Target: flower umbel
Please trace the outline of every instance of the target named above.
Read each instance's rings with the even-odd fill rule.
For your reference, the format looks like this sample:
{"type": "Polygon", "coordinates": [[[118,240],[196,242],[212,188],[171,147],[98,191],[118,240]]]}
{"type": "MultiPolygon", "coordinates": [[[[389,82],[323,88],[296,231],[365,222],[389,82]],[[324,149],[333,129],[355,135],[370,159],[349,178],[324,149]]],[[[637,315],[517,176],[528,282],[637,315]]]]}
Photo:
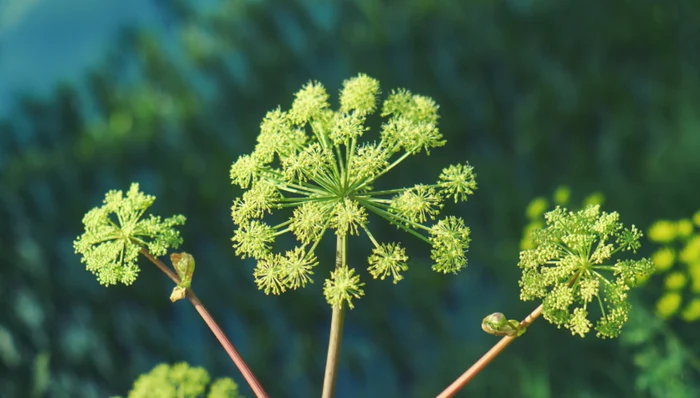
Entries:
{"type": "Polygon", "coordinates": [[[354,308],[352,301],[353,298],[359,298],[365,294],[361,288],[365,284],[359,280],[359,276],[355,274],[355,270],[346,266],[337,269],[331,273],[331,277],[325,281],[324,290],[324,294],[330,305],[336,308],[340,308],[343,304],[347,304],[350,309],[354,308]]]}
{"type": "MultiPolygon", "coordinates": [[[[430,98],[412,94],[406,90],[393,91],[380,107],[377,99],[381,92],[378,80],[361,74],[344,82],[340,94],[340,108],[332,111],[324,86],[317,82],[309,82],[296,95],[290,110],[275,109],[265,116],[254,152],[240,157],[231,167],[231,181],[247,191],[232,205],[232,218],[237,228],[233,239],[237,255],[256,258],[255,279],[260,289],[275,294],[305,286],[311,279],[317,262],[314,251],[327,231],[331,230],[340,238],[365,234],[375,247],[368,260],[368,272],[375,278],[383,279],[390,275],[395,283],[402,279],[407,260],[405,250],[396,243],[378,243],[369,230],[368,215],[374,213],[432,246],[433,269],[445,273],[458,271],[466,266],[465,252],[469,243],[469,229],[461,218],[447,217],[431,225],[424,224],[437,219],[445,200],[463,201],[476,190],[475,174],[468,163],[450,166],[443,170],[436,183],[379,191],[372,189],[375,181],[389,172],[410,156],[445,145],[437,126],[439,108],[430,98]],[[367,129],[365,119],[379,109],[385,119],[377,142],[360,142],[367,129]],[[274,238],[291,231],[300,245],[283,256],[272,253],[274,238]],[[292,209],[290,219],[277,225],[266,225],[262,220],[268,213],[285,208],[292,209]]],[[[328,303],[337,307],[345,303],[351,307],[351,299],[362,295],[360,276],[343,261],[324,283],[328,303]]]]}
{"type": "Polygon", "coordinates": [[[589,331],[592,324],[588,319],[590,310],[589,305],[595,300],[602,314],[595,326],[598,337],[617,337],[628,316],[631,306],[627,301],[627,293],[630,288],[638,286],[654,271],[653,263],[649,259],[632,260],[611,260],[615,254],[630,251],[635,252],[640,247],[639,240],[642,234],[634,225],[626,229],[620,221],[618,213],[601,212],[598,204],[577,212],[569,212],[559,207],[545,214],[546,226],[532,233],[534,249],[521,251],[519,265],[523,272],[520,282],[522,300],[543,299],[543,317],[558,327],[563,326],[582,337],[589,331]]]}
{"type": "Polygon", "coordinates": [[[171,365],[165,364],[159,364],[149,372],[139,376],[128,395],[128,398],[154,398],[177,397],[189,398],[202,397],[208,391],[207,398],[236,398],[241,397],[236,383],[229,378],[220,378],[210,384],[211,379],[208,372],[203,368],[189,366],[185,361],[171,365]]]}
{"type": "Polygon", "coordinates": [[[393,283],[397,283],[404,278],[400,273],[408,269],[406,262],[408,258],[405,254],[405,250],[396,243],[390,243],[388,244],[382,244],[373,250],[373,254],[369,257],[368,261],[370,265],[368,269],[370,273],[373,277],[383,280],[390,275],[393,277],[393,283]]]}
{"type": "Polygon", "coordinates": [[[134,283],[139,271],[136,260],[140,250],[145,247],[154,256],[163,256],[170,247],[177,248],[182,242],[179,233],[173,226],[185,224],[185,216],[177,215],[163,220],[158,216],[151,215],[146,220],[142,218],[147,209],[153,204],[155,197],[139,192],[139,185],[133,182],[125,197],[122,191],[112,190],[107,193],[102,207],[92,209],[82,218],[86,230],[74,243],[75,252],[83,255],[81,261],[86,264],[87,270],[97,275],[98,281],[105,286],[113,285],[119,282],[128,285],[134,283]]]}

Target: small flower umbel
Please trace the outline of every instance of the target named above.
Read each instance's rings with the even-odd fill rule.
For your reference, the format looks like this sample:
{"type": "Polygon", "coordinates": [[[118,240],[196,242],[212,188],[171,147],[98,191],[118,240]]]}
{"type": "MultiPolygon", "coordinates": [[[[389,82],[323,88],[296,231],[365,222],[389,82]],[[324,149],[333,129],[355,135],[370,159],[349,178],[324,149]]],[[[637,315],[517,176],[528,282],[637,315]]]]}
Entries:
{"type": "MultiPolygon", "coordinates": [[[[408,267],[405,249],[398,243],[379,243],[368,228],[368,213],[374,213],[432,246],[433,270],[444,273],[455,273],[467,265],[465,254],[470,241],[469,229],[461,218],[447,217],[430,226],[425,223],[436,219],[445,200],[464,201],[476,188],[475,175],[469,163],[450,166],[443,170],[436,183],[379,191],[373,189],[373,183],[409,157],[446,144],[437,127],[438,107],[430,98],[412,94],[406,90],[394,90],[383,103],[380,115],[386,118],[379,135],[379,141],[361,143],[360,139],[368,129],[365,125],[366,117],[378,110],[377,98],[380,92],[378,81],[362,74],[343,83],[338,111],[330,110],[327,92],[320,83],[310,82],[298,92],[290,110],[274,109],[265,116],[254,152],[240,157],[231,167],[231,181],[247,191],[235,200],[232,209],[232,218],[237,227],[233,240],[236,254],[258,260],[254,276],[259,288],[267,294],[277,294],[304,286],[311,281],[318,262],[314,253],[326,230],[333,230],[344,246],[348,236],[364,233],[375,247],[368,260],[368,271],[375,278],[391,277],[394,283],[400,281],[408,267]],[[288,232],[293,233],[300,245],[282,255],[271,252],[275,237],[288,232]],[[261,220],[275,209],[292,209],[290,219],[277,225],[269,225],[261,220]]],[[[324,294],[333,307],[352,306],[351,300],[364,295],[359,275],[343,261],[325,282],[324,294]]]]}
{"type": "Polygon", "coordinates": [[[179,397],[186,398],[205,396],[209,398],[239,398],[243,396],[238,391],[238,386],[231,378],[220,378],[211,383],[211,378],[209,374],[204,368],[191,366],[185,362],[181,362],[171,365],[163,363],[158,365],[149,372],[139,376],[128,395],[129,398],[179,397]]]}
{"type": "Polygon", "coordinates": [[[112,190],[107,193],[102,207],[92,209],[82,218],[86,230],[74,243],[75,252],[82,255],[81,261],[86,264],[87,270],[97,275],[98,281],[105,286],[113,285],[119,282],[129,286],[134,282],[139,272],[136,260],[142,248],[146,248],[154,256],[163,256],[170,247],[177,248],[182,242],[179,232],[172,227],[184,224],[185,216],[177,215],[163,220],[158,216],[151,215],[146,219],[141,219],[147,209],[153,204],[155,197],[140,192],[138,183],[133,183],[125,197],[122,191],[112,190]]]}
{"type": "Polygon", "coordinates": [[[192,290],[191,285],[195,264],[193,256],[187,253],[175,253],[170,256],[175,273],[156,257],[166,254],[168,247],[178,248],[182,241],[180,234],[173,226],[185,224],[185,216],[177,215],[163,220],[159,217],[150,215],[148,219],[142,219],[146,211],[155,201],[155,197],[140,192],[138,183],[133,183],[125,197],[122,191],[111,190],[107,193],[102,207],[92,209],[82,218],[86,230],[74,243],[76,253],[82,254],[82,262],[87,264],[87,270],[97,275],[99,282],[106,286],[113,285],[119,282],[129,285],[134,282],[139,272],[136,260],[139,254],[143,255],[169,277],[177,285],[169,298],[174,302],[186,297],[194,307],[221,344],[224,349],[239,369],[257,397],[268,397],[238,352],[192,290]]]}
{"type": "Polygon", "coordinates": [[[617,337],[628,317],[631,306],[627,300],[627,291],[644,281],[654,270],[653,263],[647,259],[634,260],[624,259],[612,260],[613,255],[629,251],[634,253],[640,246],[639,240],[642,234],[634,225],[629,228],[624,227],[617,212],[610,213],[600,212],[600,206],[596,205],[574,213],[559,207],[545,215],[546,227],[532,233],[534,248],[521,252],[519,266],[523,273],[520,282],[522,300],[542,299],[542,313],[547,320],[559,327],[563,326],[582,337],[589,332],[592,325],[589,319],[589,305],[595,300],[602,314],[594,326],[598,337],[617,337]]]}
{"type": "Polygon", "coordinates": [[[654,265],[650,259],[635,260],[623,259],[612,260],[614,256],[639,249],[642,233],[633,225],[626,229],[620,221],[618,213],[601,213],[599,205],[590,204],[583,210],[571,213],[560,207],[545,214],[546,224],[532,232],[531,249],[521,251],[518,266],[523,270],[520,282],[522,300],[542,299],[542,303],[521,321],[509,320],[501,313],[493,313],[482,320],[482,328],[485,332],[502,337],[497,343],[439,395],[438,398],[449,398],[466,385],[509,345],[522,334],[541,315],[559,328],[563,326],[582,337],[589,332],[593,325],[589,319],[589,305],[600,308],[601,315],[595,326],[598,337],[618,337],[632,307],[627,300],[627,291],[643,283],[654,270],[654,265]]]}

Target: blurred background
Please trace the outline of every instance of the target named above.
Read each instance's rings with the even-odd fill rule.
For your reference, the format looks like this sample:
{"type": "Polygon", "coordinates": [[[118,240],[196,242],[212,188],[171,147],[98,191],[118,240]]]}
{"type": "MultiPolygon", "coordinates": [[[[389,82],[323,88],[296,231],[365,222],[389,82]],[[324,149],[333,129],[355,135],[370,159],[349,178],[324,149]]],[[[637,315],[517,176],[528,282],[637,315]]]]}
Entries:
{"type": "MultiPolygon", "coordinates": [[[[603,210],[620,212],[623,222],[648,230],[656,220],[667,220],[673,236],[662,245],[644,240],[641,255],[649,256],[665,249],[671,264],[633,295],[633,317],[618,340],[582,339],[540,320],[463,390],[460,397],[700,397],[698,322],[686,305],[700,298],[700,216],[688,223],[700,208],[700,1],[592,0],[584,2],[555,0],[390,1],[242,0],[0,0],[0,397],[103,397],[127,394],[135,378],[161,362],[186,362],[207,368],[213,377],[232,376],[248,397],[252,392],[192,307],[185,302],[169,303],[171,283],[146,261],[134,286],[101,287],[73,251],[72,241],[82,232],[81,216],[100,203],[109,189],[127,190],[131,181],[158,198],[151,211],[162,216],[185,214],[183,249],[198,259],[193,286],[273,398],[320,396],[331,311],[322,297],[322,268],[315,284],[282,297],[266,296],[255,288],[251,263],[233,255],[230,204],[241,192],[229,182],[229,167],[238,156],[252,151],[263,115],[276,107],[289,108],[295,92],[310,79],[321,81],[336,100],[343,80],[363,72],[381,81],[384,94],[399,86],[433,98],[440,106],[440,128],[449,145],[408,162],[390,177],[392,186],[434,181],[443,166],[467,160],[475,167],[479,189],[468,202],[446,209],[465,218],[473,233],[468,268],[458,275],[443,276],[430,271],[429,247],[388,225],[377,223],[374,236],[407,242],[412,260],[406,279],[397,285],[372,279],[362,270],[366,295],[346,317],[337,397],[434,397],[497,341],[479,329],[482,317],[497,310],[521,319],[538,304],[519,302],[517,260],[526,227],[528,204],[538,196],[554,207],[562,185],[568,187],[567,202],[575,208],[592,192],[604,199],[603,210]],[[668,272],[685,276],[686,283],[668,283],[668,272]]],[[[370,251],[365,239],[353,239],[358,267],[370,251]]],[[[326,240],[325,256],[332,259],[333,239],[326,240]]]]}

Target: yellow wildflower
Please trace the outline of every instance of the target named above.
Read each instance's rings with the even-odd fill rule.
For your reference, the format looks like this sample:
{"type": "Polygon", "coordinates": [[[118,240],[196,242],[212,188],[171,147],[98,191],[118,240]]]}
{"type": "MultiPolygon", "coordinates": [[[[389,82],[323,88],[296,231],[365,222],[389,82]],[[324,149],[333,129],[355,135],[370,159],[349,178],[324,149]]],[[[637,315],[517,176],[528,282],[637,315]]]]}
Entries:
{"type": "Polygon", "coordinates": [[[649,230],[648,235],[649,240],[660,243],[664,243],[671,242],[675,238],[677,233],[676,228],[676,224],[670,221],[666,220],[659,220],[652,225],[649,230]]]}
{"type": "Polygon", "coordinates": [[[555,191],[553,195],[553,199],[556,205],[564,206],[567,205],[570,198],[571,191],[569,187],[565,186],[559,186],[555,191]]]}
{"type": "Polygon", "coordinates": [[[691,291],[694,293],[700,293],[700,262],[696,262],[688,266],[689,274],[691,278],[692,283],[691,284],[691,291]]]}
{"type": "Polygon", "coordinates": [[[673,315],[677,312],[682,300],[681,295],[674,292],[670,292],[663,295],[659,300],[656,305],[657,315],[662,318],[665,319],[673,315]]]}
{"type": "Polygon", "coordinates": [[[693,225],[690,219],[683,219],[678,221],[676,225],[678,237],[687,237],[691,235],[693,231],[693,225]]]}
{"type": "Polygon", "coordinates": [[[672,267],[674,263],[675,259],[675,254],[673,250],[669,247],[665,247],[658,250],[652,254],[651,258],[656,267],[656,271],[660,273],[666,271],[672,267]]]}
{"type": "Polygon", "coordinates": [[[682,317],[685,321],[690,322],[700,319],[700,298],[696,298],[691,300],[689,304],[685,307],[681,314],[682,317]]]}
{"type": "Polygon", "coordinates": [[[665,281],[665,285],[666,289],[671,290],[679,290],[686,286],[687,278],[684,273],[677,271],[671,273],[666,277],[665,281]]]}
{"type": "Polygon", "coordinates": [[[548,208],[549,204],[546,198],[542,197],[537,197],[530,202],[526,209],[526,215],[528,219],[533,220],[540,218],[548,208]]]}
{"type": "Polygon", "coordinates": [[[679,260],[687,264],[689,264],[700,261],[700,235],[696,235],[690,239],[684,248],[679,255],[679,260]]]}
{"type": "Polygon", "coordinates": [[[594,192],[585,198],[583,202],[583,206],[596,205],[596,204],[601,205],[602,205],[605,199],[604,195],[600,192],[594,192]]]}

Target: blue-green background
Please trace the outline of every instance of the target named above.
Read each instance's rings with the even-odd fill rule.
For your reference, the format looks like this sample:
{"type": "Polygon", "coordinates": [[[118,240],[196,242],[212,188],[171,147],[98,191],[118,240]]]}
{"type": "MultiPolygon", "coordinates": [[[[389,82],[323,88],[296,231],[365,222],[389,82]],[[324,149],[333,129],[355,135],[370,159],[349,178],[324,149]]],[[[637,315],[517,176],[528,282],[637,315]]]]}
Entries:
{"type": "MultiPolygon", "coordinates": [[[[636,0],[387,1],[241,0],[176,1],[0,0],[0,397],[103,397],[127,393],[134,379],[160,362],[186,361],[207,368],[214,377],[230,375],[252,396],[241,376],[189,304],[168,302],[171,283],[146,261],[134,286],[101,287],[73,253],[72,242],[81,232],[81,215],[99,204],[108,189],[127,189],[132,180],[158,198],[152,212],[160,215],[185,214],[183,249],[195,255],[198,264],[193,286],[273,398],[320,396],[330,311],[322,298],[323,264],[316,284],[281,297],[266,296],[254,287],[251,262],[235,257],[230,241],[233,231],[229,207],[240,191],[229,183],[228,167],[240,155],[252,151],[261,118],[275,106],[290,107],[294,94],[307,80],[319,80],[335,95],[343,80],[362,72],[380,80],[384,94],[399,86],[433,98],[440,106],[440,128],[449,145],[407,162],[390,177],[392,186],[434,181],[443,166],[467,160],[476,168],[479,190],[468,202],[445,209],[465,218],[473,233],[468,268],[456,277],[431,272],[428,246],[377,220],[371,225],[376,237],[405,241],[412,259],[406,279],[397,285],[372,279],[363,271],[366,295],[346,317],[337,397],[428,397],[438,394],[496,341],[479,329],[482,316],[497,310],[521,318],[537,304],[519,302],[517,260],[526,204],[537,195],[549,195],[560,183],[571,186],[575,202],[594,190],[605,194],[605,211],[619,210],[624,222],[645,229],[656,219],[687,217],[700,208],[700,2],[636,0]]],[[[459,395],[476,397],[700,397],[700,370],[688,363],[688,354],[699,355],[697,325],[673,321],[650,324],[660,284],[654,278],[641,294],[635,294],[634,321],[619,340],[579,339],[540,320],[459,395]]],[[[370,248],[364,238],[355,238],[350,261],[361,269],[370,248]]],[[[332,259],[333,239],[329,239],[320,258],[332,259]]],[[[654,247],[646,242],[641,254],[648,255],[654,247]]]]}

